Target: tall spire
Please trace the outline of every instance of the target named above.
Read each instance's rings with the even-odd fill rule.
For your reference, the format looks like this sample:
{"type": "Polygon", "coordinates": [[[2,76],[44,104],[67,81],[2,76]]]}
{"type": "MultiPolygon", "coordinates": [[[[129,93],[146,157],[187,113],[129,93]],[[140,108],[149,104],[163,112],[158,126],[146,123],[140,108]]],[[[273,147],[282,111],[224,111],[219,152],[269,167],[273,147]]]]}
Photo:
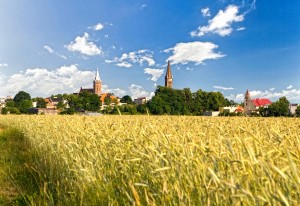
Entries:
{"type": "Polygon", "coordinates": [[[170,61],[168,61],[168,65],[167,70],[165,77],[165,87],[167,87],[172,88],[173,78],[171,71],[170,61]]]}
{"type": "Polygon", "coordinates": [[[250,93],[248,89],[247,90],[245,94],[245,99],[250,99],[250,93]]]}
{"type": "Polygon", "coordinates": [[[166,74],[165,78],[172,78],[171,68],[170,63],[170,61],[168,61],[167,73],[166,74]]]}
{"type": "Polygon", "coordinates": [[[102,84],[99,73],[98,68],[97,69],[95,79],[93,83],[93,89],[95,95],[96,93],[99,97],[102,93],[101,88],[102,90],[102,84]]]}
{"type": "Polygon", "coordinates": [[[97,81],[101,81],[100,76],[98,70],[98,69],[97,67],[95,79],[97,81]]]}

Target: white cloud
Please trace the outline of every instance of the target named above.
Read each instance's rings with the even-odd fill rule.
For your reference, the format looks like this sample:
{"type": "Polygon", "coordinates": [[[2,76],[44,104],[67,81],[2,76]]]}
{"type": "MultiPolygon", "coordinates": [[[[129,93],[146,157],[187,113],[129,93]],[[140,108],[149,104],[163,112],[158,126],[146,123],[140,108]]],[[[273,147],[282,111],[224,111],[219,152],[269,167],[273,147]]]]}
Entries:
{"type": "Polygon", "coordinates": [[[130,96],[134,99],[141,97],[145,97],[150,99],[151,98],[154,96],[154,92],[149,92],[145,91],[143,87],[139,85],[132,84],[129,88],[131,94],[130,96]]]}
{"type": "Polygon", "coordinates": [[[90,56],[98,55],[102,53],[101,47],[100,49],[96,44],[92,43],[94,42],[89,42],[89,35],[88,33],[84,33],[84,34],[82,37],[78,36],[76,37],[74,42],[72,42],[68,45],[65,45],[66,48],[70,51],[75,52],[79,52],[82,54],[90,56]]]}
{"type": "Polygon", "coordinates": [[[8,64],[6,63],[0,63],[0,68],[8,67],[8,64]]]}
{"type": "Polygon", "coordinates": [[[210,11],[210,9],[208,7],[206,8],[201,9],[201,12],[204,17],[208,17],[211,16],[210,11]]]}
{"type": "Polygon", "coordinates": [[[275,90],[275,88],[271,88],[268,90],[273,91],[275,90]]]}
{"type": "Polygon", "coordinates": [[[109,39],[109,35],[107,33],[104,37],[107,39],[109,39]]]}
{"type": "Polygon", "coordinates": [[[116,63],[116,65],[120,67],[124,67],[128,68],[134,66],[132,65],[137,63],[141,66],[143,66],[145,62],[146,64],[147,62],[148,66],[153,66],[155,65],[155,61],[153,57],[153,53],[151,51],[147,50],[138,50],[140,51],[136,51],[127,53],[123,53],[121,57],[120,58],[116,57],[112,60],[105,60],[106,63],[116,63]]]}
{"type": "Polygon", "coordinates": [[[216,86],[213,86],[213,88],[227,91],[230,90],[234,90],[234,88],[232,87],[216,86]]]}
{"type": "Polygon", "coordinates": [[[163,75],[164,71],[163,69],[157,69],[145,68],[144,71],[145,74],[149,74],[152,75],[151,80],[155,82],[163,75]]]}
{"type": "Polygon", "coordinates": [[[231,25],[235,22],[242,22],[244,19],[244,14],[239,15],[239,7],[235,5],[230,5],[224,10],[226,11],[220,10],[218,13],[214,18],[208,21],[208,25],[206,26],[200,26],[197,30],[190,33],[192,37],[198,36],[202,36],[210,32],[218,34],[221,36],[225,36],[230,35],[233,29],[232,29],[231,25]]]}
{"type": "Polygon", "coordinates": [[[235,30],[240,31],[242,31],[246,29],[245,27],[239,27],[235,30]]]}
{"type": "Polygon", "coordinates": [[[168,52],[172,51],[173,53],[174,54],[167,59],[170,60],[172,64],[186,64],[190,62],[194,62],[197,64],[195,65],[202,64],[205,60],[212,59],[216,59],[226,56],[223,54],[214,52],[214,49],[218,48],[218,46],[210,42],[201,42],[195,41],[197,42],[180,43],[176,44],[175,47],[165,50],[164,52],[168,53],[168,52]]]}
{"type": "Polygon", "coordinates": [[[59,57],[65,59],[66,61],[67,57],[59,53],[54,51],[54,49],[53,49],[49,46],[48,45],[44,45],[43,47],[48,53],[53,54],[53,53],[59,57]]]}
{"type": "Polygon", "coordinates": [[[128,68],[132,67],[132,64],[131,64],[127,62],[122,62],[115,64],[120,67],[123,67],[128,68]]]}
{"type": "Polygon", "coordinates": [[[3,96],[10,95],[14,95],[18,92],[23,90],[31,94],[32,97],[39,96],[45,97],[53,94],[62,93],[71,93],[78,92],[81,87],[92,88],[92,82],[96,73],[89,71],[85,71],[79,70],[78,65],[70,65],[61,67],[54,70],[49,70],[44,68],[40,68],[28,69],[24,72],[17,73],[10,76],[4,76],[0,74],[0,79],[3,79],[0,95],[3,96]]]}
{"type": "Polygon", "coordinates": [[[290,85],[286,88],[288,89],[292,89],[293,87],[293,85],[290,85]]]}
{"type": "Polygon", "coordinates": [[[102,85],[102,91],[105,93],[112,93],[116,96],[121,98],[122,97],[126,95],[128,93],[124,90],[119,88],[113,89],[111,87],[110,89],[108,85],[102,85]]]}
{"type": "Polygon", "coordinates": [[[185,69],[188,71],[193,71],[195,69],[188,67],[185,69]]]}
{"type": "Polygon", "coordinates": [[[95,30],[93,31],[99,31],[103,29],[104,29],[104,25],[100,23],[98,23],[95,25],[88,28],[95,30]]]}
{"type": "MultiPolygon", "coordinates": [[[[256,90],[258,91],[250,91],[251,98],[265,98],[269,99],[274,102],[275,101],[276,101],[281,97],[285,97],[291,102],[295,102],[293,101],[300,102],[300,89],[292,89],[290,90],[284,90],[277,92],[273,90],[272,91],[268,90],[264,91],[256,90]]],[[[226,97],[229,99],[231,99],[238,102],[244,100],[244,94],[232,94],[226,97]]]]}
{"type": "Polygon", "coordinates": [[[142,4],[140,8],[142,10],[146,8],[147,6],[147,4],[142,4]]]}
{"type": "Polygon", "coordinates": [[[48,51],[46,52],[53,53],[54,53],[54,50],[49,46],[48,45],[44,45],[44,47],[42,47],[46,50],[48,51]]]}

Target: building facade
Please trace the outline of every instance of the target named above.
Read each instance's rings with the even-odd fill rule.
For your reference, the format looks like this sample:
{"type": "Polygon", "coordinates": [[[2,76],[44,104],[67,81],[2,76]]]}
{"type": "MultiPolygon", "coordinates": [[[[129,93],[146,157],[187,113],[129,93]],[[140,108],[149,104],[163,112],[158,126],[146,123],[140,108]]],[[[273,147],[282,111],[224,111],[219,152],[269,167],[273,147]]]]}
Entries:
{"type": "Polygon", "coordinates": [[[245,94],[244,103],[244,110],[245,114],[257,113],[259,108],[262,107],[266,108],[267,107],[273,103],[268,99],[262,98],[251,99],[251,96],[249,91],[248,88],[245,94]]]}
{"type": "Polygon", "coordinates": [[[99,96],[103,95],[102,94],[102,81],[101,81],[98,69],[97,69],[94,81],[93,82],[93,88],[82,88],[81,86],[79,93],[85,92],[85,91],[90,93],[97,94],[99,96]]]}

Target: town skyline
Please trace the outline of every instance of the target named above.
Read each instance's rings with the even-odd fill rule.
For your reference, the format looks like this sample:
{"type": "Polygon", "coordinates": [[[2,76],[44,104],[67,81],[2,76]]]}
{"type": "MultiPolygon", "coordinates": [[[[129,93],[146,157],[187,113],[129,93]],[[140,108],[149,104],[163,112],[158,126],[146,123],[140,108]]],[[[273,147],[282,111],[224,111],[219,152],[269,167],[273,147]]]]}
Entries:
{"type": "Polygon", "coordinates": [[[134,98],[143,97],[151,97],[157,85],[164,85],[164,75],[167,69],[167,61],[171,62],[174,89],[190,88],[193,92],[199,89],[207,91],[221,91],[224,96],[237,102],[243,101],[245,90],[249,89],[252,97],[268,98],[274,101],[285,95],[291,103],[300,101],[300,28],[297,23],[299,20],[300,2],[277,0],[271,3],[252,0],[230,0],[175,2],[168,0],[163,2],[137,1],[122,2],[92,1],[88,4],[80,2],[75,3],[69,0],[62,3],[57,0],[45,3],[34,0],[18,3],[5,0],[0,3],[0,97],[16,94],[19,91],[25,91],[34,96],[48,97],[52,94],[78,92],[80,88],[91,87],[95,72],[98,67],[103,84],[102,88],[104,92],[114,93],[118,97],[129,95],[134,98]]]}

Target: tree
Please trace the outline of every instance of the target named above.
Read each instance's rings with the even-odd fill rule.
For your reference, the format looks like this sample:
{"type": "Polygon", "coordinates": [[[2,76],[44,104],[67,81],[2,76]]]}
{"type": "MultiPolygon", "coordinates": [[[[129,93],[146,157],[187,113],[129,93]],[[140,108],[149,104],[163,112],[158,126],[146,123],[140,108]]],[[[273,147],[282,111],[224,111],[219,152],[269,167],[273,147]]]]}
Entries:
{"type": "Polygon", "coordinates": [[[27,93],[23,91],[21,91],[15,95],[14,100],[15,103],[18,103],[24,100],[31,100],[31,98],[30,94],[27,93]]]}
{"type": "Polygon", "coordinates": [[[120,101],[122,103],[133,104],[132,98],[128,95],[126,95],[122,97],[120,101]]]}
{"type": "Polygon", "coordinates": [[[296,112],[296,116],[299,117],[300,117],[300,105],[298,106],[297,107],[296,112]]]}
{"type": "Polygon", "coordinates": [[[96,111],[100,109],[100,105],[101,105],[99,96],[97,94],[93,94],[88,92],[83,92],[79,94],[79,103],[81,103],[82,109],[89,111],[96,111]]]}
{"type": "Polygon", "coordinates": [[[47,104],[47,103],[44,98],[38,97],[36,98],[37,106],[35,107],[40,108],[46,108],[47,104]]]}
{"type": "Polygon", "coordinates": [[[29,110],[32,106],[32,101],[30,100],[23,100],[18,103],[18,107],[21,113],[26,114],[30,113],[29,112],[29,110]]]}
{"type": "Polygon", "coordinates": [[[59,101],[56,108],[59,109],[64,109],[65,107],[65,105],[63,101],[59,101]]]}
{"type": "Polygon", "coordinates": [[[287,101],[286,97],[281,97],[280,99],[269,106],[269,110],[270,116],[288,116],[289,114],[289,104],[290,104],[288,100],[287,101]]]}
{"type": "Polygon", "coordinates": [[[112,99],[109,97],[105,97],[104,101],[105,105],[110,105],[112,103],[112,99]]]}

